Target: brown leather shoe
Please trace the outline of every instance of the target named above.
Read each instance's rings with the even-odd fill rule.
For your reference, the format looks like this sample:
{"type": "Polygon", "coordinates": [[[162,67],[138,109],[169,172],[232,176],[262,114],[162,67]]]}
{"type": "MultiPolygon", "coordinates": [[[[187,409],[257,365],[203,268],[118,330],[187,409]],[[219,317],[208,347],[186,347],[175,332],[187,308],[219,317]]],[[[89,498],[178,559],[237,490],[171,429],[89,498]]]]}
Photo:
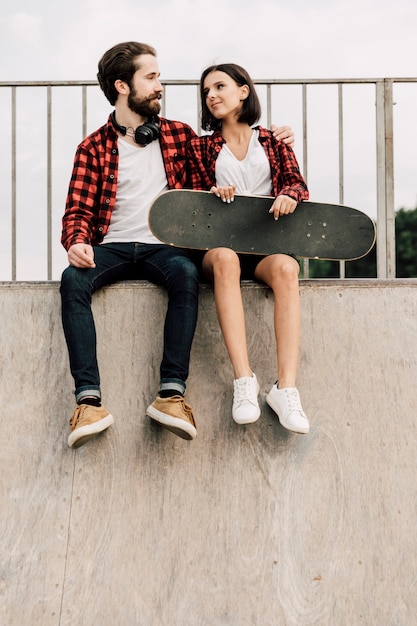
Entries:
{"type": "Polygon", "coordinates": [[[195,438],[197,434],[196,427],[191,407],[185,401],[183,397],[179,395],[166,398],[162,398],[158,396],[154,402],[147,408],[146,413],[150,418],[158,422],[163,426],[171,431],[175,434],[184,439],[190,440],[195,438]]]}
{"type": "Polygon", "coordinates": [[[68,446],[77,448],[85,444],[88,440],[109,427],[114,421],[113,416],[102,406],[98,407],[85,404],[80,404],[75,410],[73,415],[70,420],[70,424],[71,432],[68,438],[68,446]]]}

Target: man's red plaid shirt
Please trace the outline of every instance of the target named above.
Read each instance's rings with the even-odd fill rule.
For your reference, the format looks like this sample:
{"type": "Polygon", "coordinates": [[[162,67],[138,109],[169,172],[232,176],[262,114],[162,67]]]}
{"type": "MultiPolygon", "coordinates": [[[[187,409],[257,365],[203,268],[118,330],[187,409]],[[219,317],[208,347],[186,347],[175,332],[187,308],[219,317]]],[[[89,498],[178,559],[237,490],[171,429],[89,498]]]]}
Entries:
{"type": "MultiPolygon", "coordinates": [[[[76,151],[63,220],[61,243],[67,251],[75,243],[100,244],[108,229],[116,198],[118,171],[118,137],[109,118],[108,122],[81,142],[76,151]]],[[[188,124],[160,118],[160,143],[169,189],[181,189],[189,185],[186,152],[187,143],[197,135],[188,124]]]]}

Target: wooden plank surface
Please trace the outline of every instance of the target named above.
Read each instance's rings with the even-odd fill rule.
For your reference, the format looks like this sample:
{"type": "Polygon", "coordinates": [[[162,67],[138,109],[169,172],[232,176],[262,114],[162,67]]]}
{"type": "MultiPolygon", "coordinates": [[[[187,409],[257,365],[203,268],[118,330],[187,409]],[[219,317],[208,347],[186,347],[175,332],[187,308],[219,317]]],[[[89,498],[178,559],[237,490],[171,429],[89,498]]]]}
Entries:
{"type": "Polygon", "coordinates": [[[243,285],[251,360],[261,385],[262,415],[257,424],[241,427],[231,420],[232,373],[216,321],[211,288],[203,287],[187,395],[197,418],[198,439],[188,443],[152,423],[143,413],[157,390],[165,298],[164,292],[145,284],[123,284],[96,295],[95,303],[104,402],[116,417],[114,426],[95,441],[73,452],[66,447],[67,422],[74,406],[61,330],[56,286],[1,290],[0,311],[9,322],[1,332],[2,372],[0,435],[2,443],[0,607],[7,624],[185,626],[261,625],[413,625],[417,614],[416,565],[417,468],[416,459],[417,283],[326,283],[302,282],[302,332],[299,384],[303,404],[312,424],[309,436],[285,432],[263,399],[275,379],[271,293],[261,286],[243,285]]]}

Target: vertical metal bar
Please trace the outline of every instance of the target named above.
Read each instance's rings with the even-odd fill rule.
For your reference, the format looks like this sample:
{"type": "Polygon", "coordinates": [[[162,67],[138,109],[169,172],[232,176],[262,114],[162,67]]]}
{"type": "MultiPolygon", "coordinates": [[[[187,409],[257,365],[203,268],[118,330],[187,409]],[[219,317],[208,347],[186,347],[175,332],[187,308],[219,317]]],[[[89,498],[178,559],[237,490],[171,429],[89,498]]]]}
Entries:
{"type": "Polygon", "coordinates": [[[302,117],[303,139],[303,175],[308,185],[308,165],[307,150],[308,146],[307,137],[307,86],[304,82],[302,85],[302,117]]]}
{"type": "Polygon", "coordinates": [[[392,81],[381,80],[376,82],[376,116],[377,170],[377,278],[395,278],[395,222],[393,176],[393,114],[392,81]]]}
{"type": "Polygon", "coordinates": [[[200,95],[200,90],[199,85],[196,86],[197,101],[197,105],[196,109],[197,111],[197,117],[196,130],[197,134],[200,134],[202,130],[201,127],[201,121],[202,107],[200,95]]]}
{"type": "Polygon", "coordinates": [[[82,138],[86,137],[87,135],[87,86],[83,84],[82,91],[82,138]]]}
{"type": "MultiPolygon", "coordinates": [[[[302,116],[303,138],[303,175],[305,180],[308,186],[308,159],[307,152],[308,148],[307,133],[307,86],[304,82],[302,85],[302,116]]],[[[303,278],[309,278],[309,259],[303,259],[303,278]]]]}
{"type": "Polygon", "coordinates": [[[344,199],[344,139],[343,116],[343,85],[339,83],[338,88],[338,120],[339,142],[339,203],[343,205],[344,199]]]}
{"type": "Polygon", "coordinates": [[[52,89],[51,85],[48,85],[47,90],[47,280],[52,280],[52,89]]]}
{"type": "Polygon", "coordinates": [[[386,232],[387,242],[387,272],[388,278],[395,278],[396,274],[396,255],[395,232],[395,217],[394,194],[394,166],[393,135],[393,81],[389,79],[384,79],[385,108],[385,159],[386,211],[386,218],[387,228],[386,232]]]}
{"type": "Polygon", "coordinates": [[[166,105],[167,91],[167,87],[166,85],[164,86],[163,97],[160,102],[161,102],[161,115],[162,117],[166,117],[166,105]]]}
{"type": "MultiPolygon", "coordinates": [[[[344,204],[344,138],[343,115],[343,86],[340,82],[338,85],[338,142],[339,164],[339,204],[344,204]]],[[[346,262],[341,260],[339,263],[339,278],[345,278],[346,262]]]]}
{"type": "Polygon", "coordinates": [[[271,90],[271,86],[269,83],[267,86],[267,118],[266,116],[267,124],[267,128],[271,128],[271,111],[272,107],[271,90]]]}
{"type": "Polygon", "coordinates": [[[384,112],[385,102],[384,85],[383,81],[376,81],[376,153],[377,161],[376,165],[377,171],[377,259],[377,278],[387,278],[386,221],[385,157],[385,133],[384,112]]]}
{"type": "Polygon", "coordinates": [[[12,177],[11,184],[11,232],[11,267],[12,281],[16,281],[16,238],[17,234],[16,225],[17,199],[17,174],[16,153],[17,155],[16,144],[16,88],[14,85],[11,89],[11,122],[12,126],[11,145],[11,173],[12,177]]]}

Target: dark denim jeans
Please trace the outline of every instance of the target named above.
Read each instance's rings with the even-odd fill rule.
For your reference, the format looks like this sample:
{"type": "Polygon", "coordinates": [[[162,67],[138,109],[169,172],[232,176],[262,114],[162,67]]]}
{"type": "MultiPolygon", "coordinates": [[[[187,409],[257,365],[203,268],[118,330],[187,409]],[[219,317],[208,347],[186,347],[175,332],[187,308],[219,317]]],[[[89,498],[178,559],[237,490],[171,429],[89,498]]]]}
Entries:
{"type": "Polygon", "coordinates": [[[168,304],[164,327],[164,343],[163,356],[160,368],[160,379],[161,389],[170,387],[184,392],[189,371],[190,351],[197,321],[199,276],[196,266],[185,251],[165,245],[132,243],[109,243],[94,247],[96,268],[82,269],[70,266],[63,271],[61,283],[62,323],[69,353],[70,367],[75,384],[75,394],[77,402],[87,395],[101,397],[99,372],[96,349],[96,331],[91,306],[92,293],[103,287],[122,280],[133,279],[146,279],[167,289],[168,297],[168,304]]]}

